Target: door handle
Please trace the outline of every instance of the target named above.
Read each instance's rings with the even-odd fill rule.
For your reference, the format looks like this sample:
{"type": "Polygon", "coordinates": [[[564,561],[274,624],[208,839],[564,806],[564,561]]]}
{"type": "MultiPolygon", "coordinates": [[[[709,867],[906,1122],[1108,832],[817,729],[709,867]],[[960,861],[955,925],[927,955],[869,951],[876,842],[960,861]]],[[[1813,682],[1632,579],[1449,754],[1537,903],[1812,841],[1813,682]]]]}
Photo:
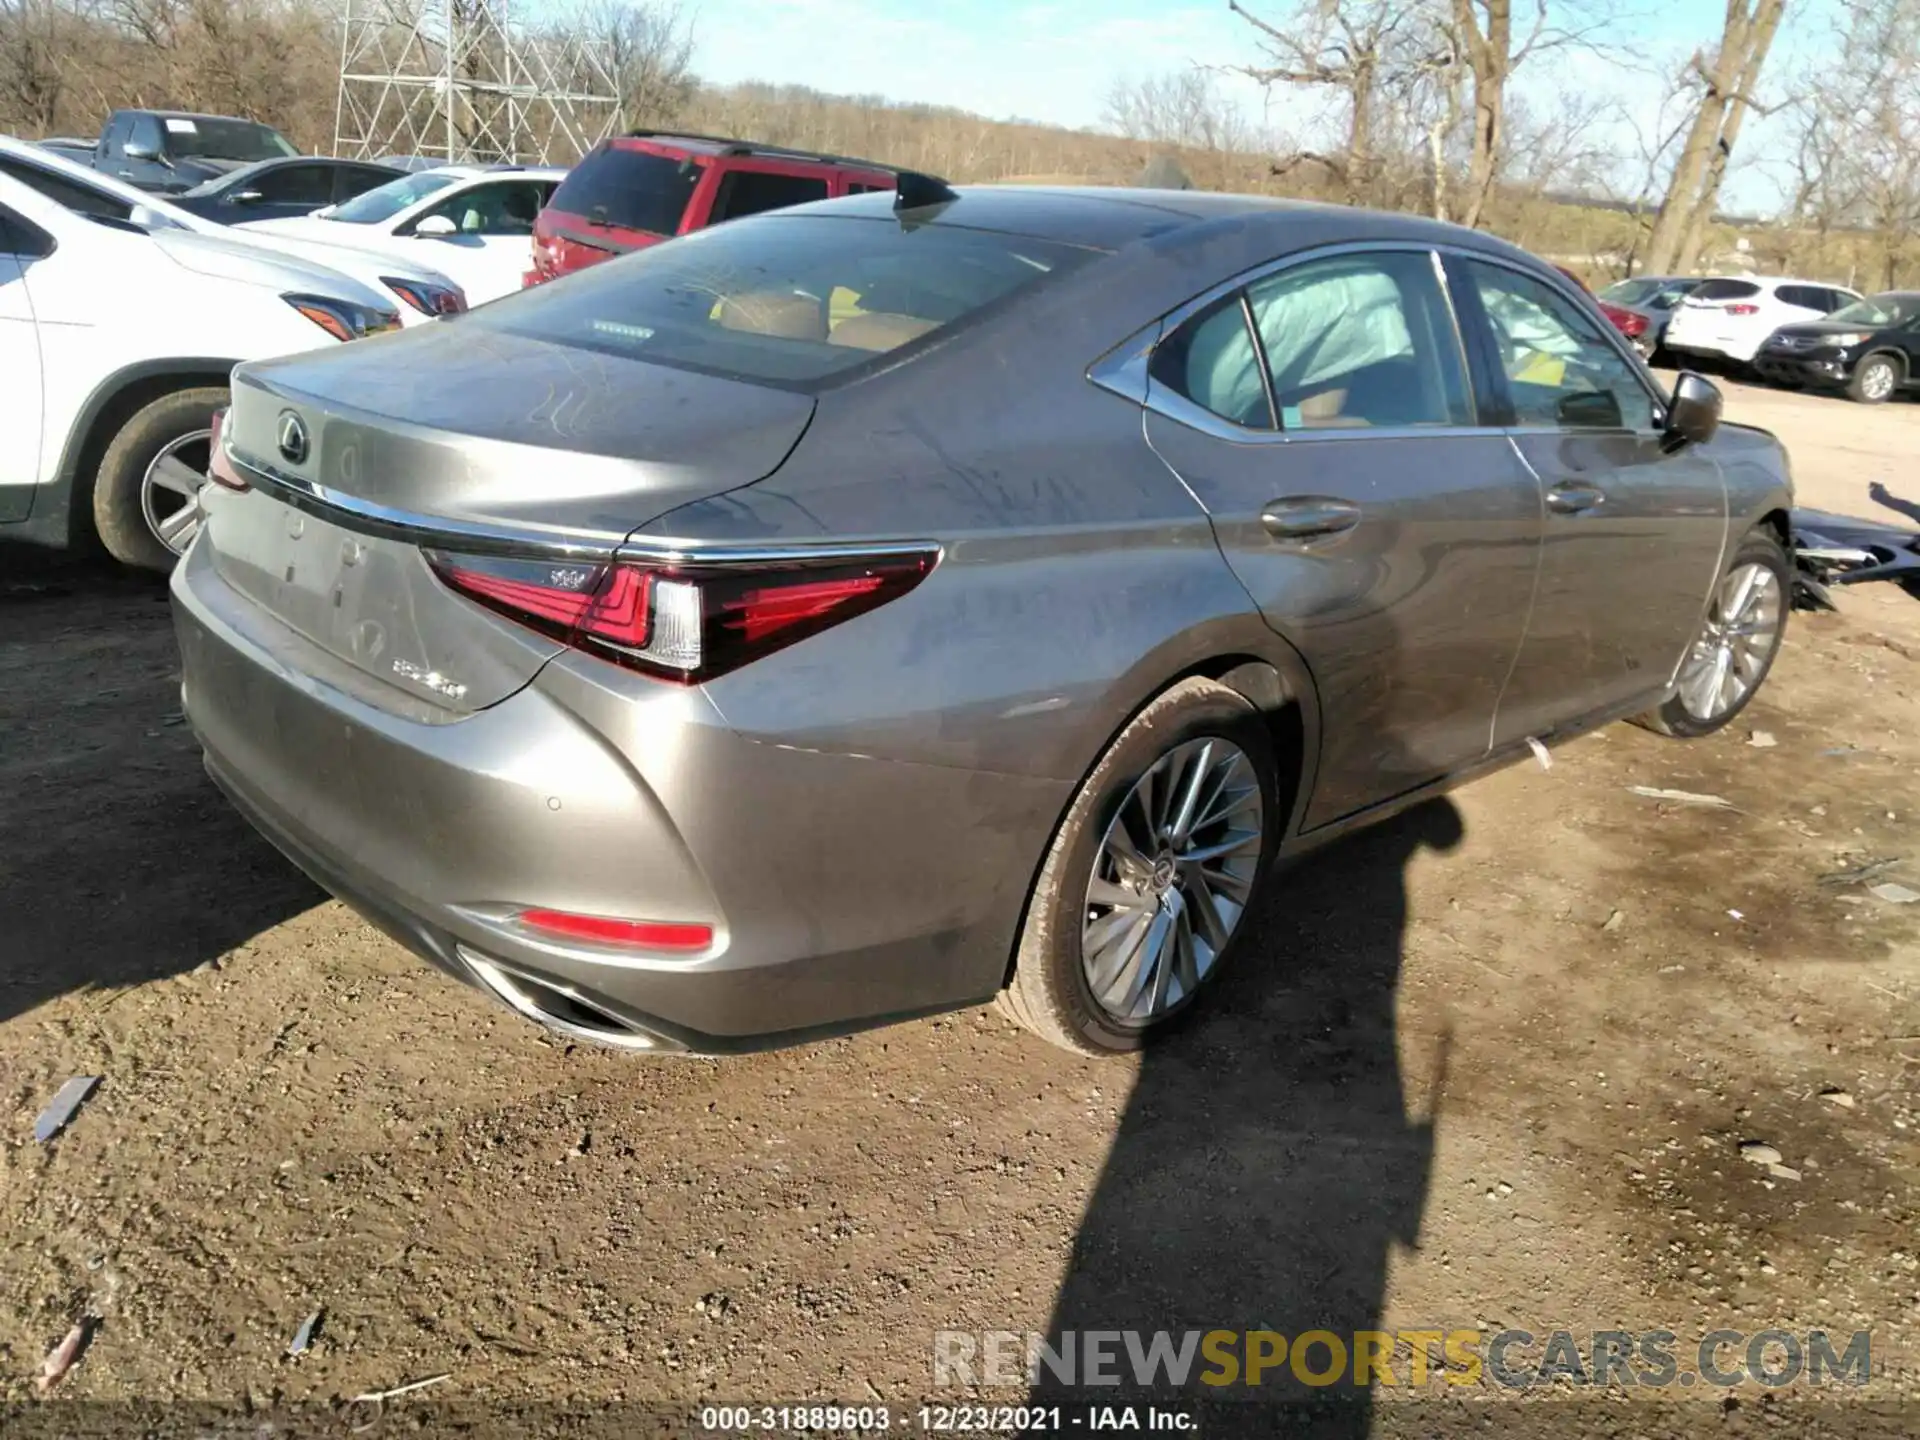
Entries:
{"type": "Polygon", "coordinates": [[[1353,503],[1329,497],[1310,496],[1283,498],[1269,503],[1261,513],[1261,523],[1272,538],[1283,540],[1307,540],[1341,534],[1355,527],[1361,518],[1361,508],[1353,503]]]}
{"type": "Polygon", "coordinates": [[[1352,529],[1359,521],[1362,512],[1357,504],[1329,497],[1308,496],[1282,498],[1269,503],[1261,513],[1261,523],[1272,538],[1283,540],[1305,540],[1336,535],[1352,529]]]}
{"type": "Polygon", "coordinates": [[[1567,514],[1579,513],[1596,508],[1604,500],[1604,492],[1597,486],[1581,481],[1572,481],[1557,484],[1548,489],[1545,497],[1548,508],[1556,513],[1567,514]]]}

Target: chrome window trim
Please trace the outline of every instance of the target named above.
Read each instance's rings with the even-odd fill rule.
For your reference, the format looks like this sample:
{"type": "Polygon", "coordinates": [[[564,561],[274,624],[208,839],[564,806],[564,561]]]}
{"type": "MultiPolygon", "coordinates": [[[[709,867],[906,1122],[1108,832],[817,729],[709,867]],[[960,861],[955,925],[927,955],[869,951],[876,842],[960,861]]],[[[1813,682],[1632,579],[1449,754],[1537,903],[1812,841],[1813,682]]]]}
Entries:
{"type": "Polygon", "coordinates": [[[293,508],[360,534],[431,548],[445,547],[470,555],[609,562],[616,559],[665,564],[736,564],[861,558],[930,552],[944,559],[944,546],[934,541],[841,542],[773,547],[668,537],[629,537],[627,533],[558,531],[496,525],[413,512],[360,499],[281,472],[229,449],[228,458],[253,487],[293,508]]]}
{"type": "Polygon", "coordinates": [[[1465,338],[1441,256],[1451,252],[1476,257],[1483,252],[1426,241],[1392,240],[1355,240],[1318,246],[1259,264],[1214,285],[1139,330],[1087,370],[1089,380],[1153,412],[1212,437],[1239,444],[1296,444],[1391,438],[1485,436],[1507,434],[1507,427],[1488,425],[1418,425],[1289,430],[1244,428],[1177,393],[1150,384],[1148,369],[1154,347],[1192,317],[1232,294],[1297,266],[1349,254],[1392,253],[1429,254],[1453,328],[1456,358],[1472,415],[1479,414],[1465,338]]]}

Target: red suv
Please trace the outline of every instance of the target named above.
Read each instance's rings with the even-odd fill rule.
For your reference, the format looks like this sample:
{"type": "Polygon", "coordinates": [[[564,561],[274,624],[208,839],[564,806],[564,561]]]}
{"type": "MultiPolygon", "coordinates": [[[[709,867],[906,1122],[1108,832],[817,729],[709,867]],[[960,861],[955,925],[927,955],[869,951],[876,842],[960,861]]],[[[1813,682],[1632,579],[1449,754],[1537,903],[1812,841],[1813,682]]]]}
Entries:
{"type": "Polygon", "coordinates": [[[875,162],[717,137],[645,131],[601,142],[571,170],[534,223],[533,267],[523,279],[529,286],[721,221],[820,199],[895,188],[897,169],[875,162]]]}

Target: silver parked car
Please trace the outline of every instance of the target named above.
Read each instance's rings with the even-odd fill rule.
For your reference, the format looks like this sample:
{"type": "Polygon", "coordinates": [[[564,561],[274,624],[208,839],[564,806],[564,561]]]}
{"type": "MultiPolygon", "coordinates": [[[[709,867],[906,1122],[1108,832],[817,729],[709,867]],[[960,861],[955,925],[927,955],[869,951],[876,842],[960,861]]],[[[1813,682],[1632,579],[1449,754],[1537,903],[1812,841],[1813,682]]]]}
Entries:
{"type": "Polygon", "coordinates": [[[1568,734],[1628,715],[1680,737],[1722,726],[1765,679],[1786,623],[1788,467],[1770,435],[1718,422],[1718,393],[1691,375],[1666,396],[1589,300],[1548,266],[1489,236],[1403,216],[1194,193],[946,188],[909,176],[900,188],[719,226],[404,335],[238,369],[204,530],[173,578],[187,711],[216,782],[299,866],[406,944],[544,1025],[635,1049],[711,1051],[782,1042],[993,999],[1042,1036],[1085,1054],[1130,1050],[1189,1005],[1229,959],[1276,862],[1568,734]]]}

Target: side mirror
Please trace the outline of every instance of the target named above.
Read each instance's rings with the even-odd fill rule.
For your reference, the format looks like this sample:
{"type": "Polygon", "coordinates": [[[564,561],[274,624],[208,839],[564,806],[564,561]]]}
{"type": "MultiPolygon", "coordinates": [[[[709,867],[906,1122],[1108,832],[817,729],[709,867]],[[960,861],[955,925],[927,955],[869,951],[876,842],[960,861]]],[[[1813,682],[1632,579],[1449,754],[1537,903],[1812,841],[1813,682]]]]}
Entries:
{"type": "Polygon", "coordinates": [[[1677,377],[1667,411],[1662,440],[1663,449],[1672,452],[1689,445],[1705,444],[1716,432],[1720,421],[1723,402],[1721,392],[1708,380],[1694,372],[1684,371],[1677,377]]]}
{"type": "Polygon", "coordinates": [[[122,147],[123,155],[128,159],[144,161],[153,161],[160,158],[156,148],[143,142],[129,140],[122,147]]]}
{"type": "Polygon", "coordinates": [[[414,228],[414,234],[419,237],[434,238],[444,238],[458,234],[458,228],[452,219],[444,215],[430,215],[419,221],[414,228]]]}
{"type": "Polygon", "coordinates": [[[265,198],[264,194],[257,189],[248,188],[237,192],[230,197],[233,203],[245,205],[251,205],[263,202],[265,198]]]}

